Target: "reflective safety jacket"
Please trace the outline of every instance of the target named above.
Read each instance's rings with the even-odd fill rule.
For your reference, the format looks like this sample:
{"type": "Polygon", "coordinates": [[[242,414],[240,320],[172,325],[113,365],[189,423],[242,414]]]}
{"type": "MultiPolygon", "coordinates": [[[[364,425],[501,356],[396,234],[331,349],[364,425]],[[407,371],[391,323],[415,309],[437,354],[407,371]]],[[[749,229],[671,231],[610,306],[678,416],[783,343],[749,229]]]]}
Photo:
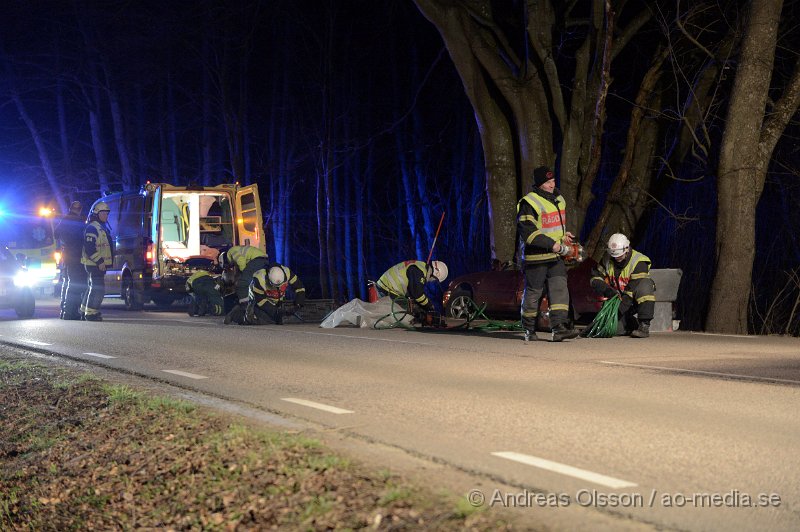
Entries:
{"type": "Polygon", "coordinates": [[[390,268],[381,276],[377,282],[378,287],[385,292],[398,297],[403,297],[407,296],[425,309],[433,306],[424,292],[424,286],[427,280],[427,266],[425,262],[412,260],[402,262],[390,268]]]}
{"type": "Polygon", "coordinates": [[[279,302],[285,300],[285,295],[288,287],[291,286],[295,295],[295,303],[300,304],[304,304],[306,295],[304,286],[297,276],[288,267],[277,264],[271,264],[267,268],[258,270],[254,275],[249,287],[249,300],[260,307],[268,303],[275,305],[279,302]],[[273,267],[280,267],[284,272],[286,281],[279,285],[273,285],[268,278],[268,272],[273,267]]]}
{"type": "Polygon", "coordinates": [[[194,273],[187,279],[186,286],[186,292],[192,292],[193,290],[195,281],[196,281],[202,278],[209,278],[213,279],[211,275],[208,271],[204,270],[199,270],[194,273]]]}
{"type": "Polygon", "coordinates": [[[563,197],[556,191],[552,194],[536,189],[523,197],[517,204],[517,229],[520,240],[520,245],[525,263],[535,263],[555,260],[559,256],[551,250],[555,242],[561,242],[566,233],[566,203],[563,197]]]}
{"type": "Polygon", "coordinates": [[[249,262],[256,258],[262,257],[267,258],[269,257],[264,251],[259,248],[251,246],[232,246],[227,252],[228,260],[236,264],[240,271],[244,270],[249,262]]]}
{"type": "Polygon", "coordinates": [[[626,261],[619,263],[607,256],[602,265],[598,264],[593,270],[590,282],[595,291],[608,297],[608,287],[614,290],[632,297],[639,282],[650,277],[651,260],[641,253],[631,249],[626,261]]]}
{"type": "Polygon", "coordinates": [[[98,266],[103,264],[108,268],[112,268],[112,249],[108,232],[106,228],[99,221],[95,220],[86,226],[84,233],[84,239],[82,252],[81,263],[88,266],[98,266]]]}

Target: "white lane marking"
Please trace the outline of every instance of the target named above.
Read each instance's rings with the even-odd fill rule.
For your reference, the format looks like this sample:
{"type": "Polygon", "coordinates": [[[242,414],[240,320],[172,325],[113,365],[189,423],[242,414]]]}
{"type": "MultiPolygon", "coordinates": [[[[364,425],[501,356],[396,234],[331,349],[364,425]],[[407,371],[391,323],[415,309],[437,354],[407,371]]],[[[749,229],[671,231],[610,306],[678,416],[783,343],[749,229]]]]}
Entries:
{"type": "Polygon", "coordinates": [[[712,336],[727,337],[739,339],[742,338],[751,338],[755,339],[760,337],[757,335],[744,335],[734,334],[718,333],[696,332],[691,332],[692,335],[712,336]]]}
{"type": "Polygon", "coordinates": [[[20,341],[31,344],[35,345],[44,346],[50,346],[53,344],[33,340],[21,339],[20,341]]]}
{"type": "Polygon", "coordinates": [[[281,400],[317,409],[325,411],[336,414],[347,414],[354,413],[354,411],[347,410],[336,407],[302,399],[296,398],[281,398],[281,400]]]}
{"type": "Polygon", "coordinates": [[[491,452],[492,455],[529,465],[561,474],[585,480],[611,488],[624,488],[638,486],[635,483],[607,476],[601,474],[533,456],[514,452],[491,452]]]}
{"type": "Polygon", "coordinates": [[[785,379],[766,377],[753,376],[738,374],[697,370],[693,370],[681,368],[676,368],[648,365],[627,363],[608,361],[598,361],[603,364],[630,367],[655,370],[660,370],[678,373],[690,374],[721,377],[737,379],[793,384],[800,384],[800,381],[796,380],[785,379]]]}
{"type": "Polygon", "coordinates": [[[82,354],[86,355],[99,358],[108,359],[114,359],[118,357],[97,353],[87,352],[82,354]]]}
{"type": "Polygon", "coordinates": [[[199,380],[202,379],[206,379],[210,377],[205,376],[177,370],[161,370],[164,372],[193,379],[199,380]]]}

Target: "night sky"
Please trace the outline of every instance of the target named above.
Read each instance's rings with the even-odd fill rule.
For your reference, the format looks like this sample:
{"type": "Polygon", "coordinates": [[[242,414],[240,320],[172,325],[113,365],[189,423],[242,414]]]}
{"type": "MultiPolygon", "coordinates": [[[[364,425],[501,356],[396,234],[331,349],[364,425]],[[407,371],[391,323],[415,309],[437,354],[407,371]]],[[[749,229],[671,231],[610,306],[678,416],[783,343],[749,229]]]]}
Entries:
{"type": "MultiPolygon", "coordinates": [[[[134,189],[146,181],[211,184],[236,181],[259,184],[271,255],[296,270],[318,298],[323,283],[341,299],[364,296],[365,283],[401,259],[426,258],[441,212],[447,215],[434,257],[447,261],[452,275],[489,268],[490,255],[483,158],[473,112],[440,35],[410,1],[288,1],[195,2],[105,1],[5,1],[0,26],[0,202],[16,206],[78,199],[90,204],[106,190],[134,189]],[[330,219],[334,228],[335,271],[327,281],[320,281],[318,233],[330,219]]],[[[714,183],[707,169],[695,169],[689,184],[666,186],[660,203],[644,216],[633,242],[660,266],[684,269],[684,294],[706,290],[713,273],[714,183]]],[[[769,227],[770,238],[759,244],[772,259],[755,264],[757,279],[800,265],[800,249],[794,236],[800,222],[793,206],[797,204],[796,151],[791,145],[781,147],[781,163],[773,168],[759,211],[759,228],[769,227]]],[[[602,164],[594,192],[598,197],[581,235],[588,234],[621,157],[631,92],[624,71],[618,71],[612,86],[602,164]]],[[[679,301],[686,325],[702,323],[704,294],[679,301]]]]}

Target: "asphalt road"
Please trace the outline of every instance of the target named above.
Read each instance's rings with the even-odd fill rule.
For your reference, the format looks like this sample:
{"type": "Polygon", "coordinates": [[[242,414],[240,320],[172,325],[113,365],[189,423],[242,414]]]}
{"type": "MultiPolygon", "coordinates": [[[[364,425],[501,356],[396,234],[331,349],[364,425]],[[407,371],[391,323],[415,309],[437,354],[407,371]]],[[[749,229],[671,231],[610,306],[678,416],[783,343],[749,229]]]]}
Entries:
{"type": "Polygon", "coordinates": [[[677,332],[653,334],[650,339],[579,339],[558,344],[543,341],[524,344],[517,333],[482,334],[459,331],[381,331],[353,328],[322,329],[314,324],[252,327],[222,326],[220,318],[191,318],[182,312],[125,312],[116,302],[105,303],[103,323],[61,321],[55,318],[55,308],[40,303],[34,320],[15,320],[12,311],[0,311],[0,342],[26,346],[163,381],[373,441],[475,475],[476,491],[466,495],[477,504],[520,507],[548,528],[565,529],[800,530],[800,342],[797,338],[720,336],[677,332]]]}

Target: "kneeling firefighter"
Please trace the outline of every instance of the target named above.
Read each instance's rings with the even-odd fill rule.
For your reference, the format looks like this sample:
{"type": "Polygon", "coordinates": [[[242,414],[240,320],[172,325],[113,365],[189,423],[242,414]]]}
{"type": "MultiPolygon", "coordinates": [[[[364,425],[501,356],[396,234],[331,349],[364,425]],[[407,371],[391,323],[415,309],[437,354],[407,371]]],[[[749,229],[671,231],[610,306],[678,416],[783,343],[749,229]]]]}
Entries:
{"type": "Polygon", "coordinates": [[[433,261],[428,264],[423,261],[408,260],[397,264],[386,271],[377,281],[376,286],[384,295],[388,294],[393,299],[400,297],[406,297],[416,305],[422,312],[412,308],[411,313],[419,318],[424,318],[428,315],[432,316],[436,314],[434,305],[424,292],[425,283],[433,281],[443,282],[447,278],[448,272],[447,264],[440,261],[433,261]]]}
{"type": "Polygon", "coordinates": [[[207,314],[218,316],[224,314],[224,301],[221,292],[221,282],[208,271],[204,270],[198,270],[189,277],[186,283],[186,291],[190,294],[192,301],[188,312],[190,316],[203,316],[207,314]]]}
{"type": "Polygon", "coordinates": [[[268,255],[261,249],[251,246],[234,246],[222,253],[218,257],[219,266],[222,268],[224,277],[232,276],[235,283],[238,304],[225,316],[224,323],[229,324],[237,320],[241,320],[244,315],[249,298],[249,285],[254,275],[257,271],[268,267],[269,261],[268,255]]]}
{"type": "Polygon", "coordinates": [[[607,246],[607,257],[592,270],[591,285],[595,292],[607,298],[619,297],[621,300],[618,312],[619,324],[617,334],[629,335],[634,338],[649,338],[651,320],[653,319],[655,310],[655,284],[650,276],[651,260],[643,254],[631,248],[629,239],[623,234],[617,233],[610,237],[607,246]]]}
{"type": "Polygon", "coordinates": [[[249,300],[245,316],[244,323],[249,324],[264,324],[273,323],[281,325],[286,314],[293,314],[295,309],[303,306],[306,298],[306,291],[300,279],[288,267],[275,263],[267,269],[260,270],[255,273],[249,287],[249,300]],[[294,293],[294,301],[286,300],[286,292],[290,286],[294,293]]]}

